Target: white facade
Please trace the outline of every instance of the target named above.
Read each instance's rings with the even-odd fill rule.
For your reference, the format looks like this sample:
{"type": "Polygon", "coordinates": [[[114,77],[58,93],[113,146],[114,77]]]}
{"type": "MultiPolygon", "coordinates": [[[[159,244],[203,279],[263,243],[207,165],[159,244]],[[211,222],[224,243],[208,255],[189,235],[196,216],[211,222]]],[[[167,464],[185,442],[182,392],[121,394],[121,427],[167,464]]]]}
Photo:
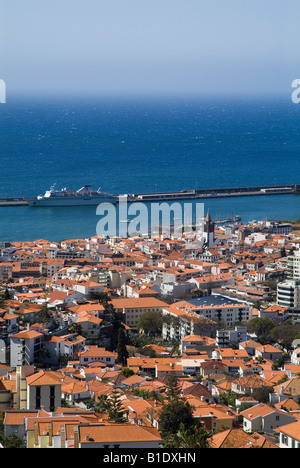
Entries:
{"type": "Polygon", "coordinates": [[[87,366],[91,363],[99,361],[107,364],[107,366],[111,367],[115,365],[116,355],[113,353],[108,351],[104,348],[99,348],[96,346],[88,346],[85,351],[79,353],[79,362],[80,366],[87,366]]]}
{"type": "MultiPolygon", "coordinates": [[[[260,415],[254,418],[251,418],[251,412],[248,418],[244,416],[243,425],[243,430],[246,432],[256,432],[275,433],[275,429],[281,426],[294,422],[296,418],[290,414],[279,411],[273,410],[270,406],[270,411],[268,414],[260,415]]],[[[255,410],[255,405],[248,411],[255,410]]]]}
{"type": "Polygon", "coordinates": [[[241,342],[246,341],[247,337],[247,328],[245,327],[235,327],[235,329],[233,330],[217,330],[216,337],[216,343],[217,347],[227,347],[233,342],[237,343],[241,342]]]}
{"type": "Polygon", "coordinates": [[[74,284],[74,290],[86,296],[87,296],[91,293],[93,293],[97,292],[101,293],[104,291],[104,287],[102,284],[90,282],[84,282],[80,283],[81,282],[74,284]]]}
{"type": "MultiPolygon", "coordinates": [[[[295,349],[294,349],[291,355],[291,364],[296,365],[300,365],[300,349],[299,347],[295,349]]],[[[300,372],[300,367],[299,369],[299,374],[300,372]]]]}
{"type": "Polygon", "coordinates": [[[201,323],[198,324],[196,319],[202,317],[210,320],[212,324],[221,321],[227,326],[229,327],[238,322],[243,322],[251,320],[252,316],[252,307],[244,304],[228,304],[224,305],[220,304],[219,305],[195,306],[192,308],[185,311],[184,317],[177,314],[171,310],[167,309],[163,309],[163,315],[169,315],[172,317],[177,318],[177,324],[170,320],[168,323],[164,322],[163,325],[162,335],[164,339],[169,340],[175,339],[176,340],[180,340],[188,335],[197,335],[201,323]]]}
{"type": "Polygon", "coordinates": [[[288,263],[287,267],[288,269],[288,279],[299,280],[300,280],[300,250],[293,252],[293,255],[288,256],[288,263]]]}
{"type": "Polygon", "coordinates": [[[29,365],[34,364],[34,362],[38,361],[43,344],[43,334],[36,332],[29,332],[25,331],[19,333],[15,335],[10,335],[10,364],[12,367],[16,367],[20,365],[29,365]]]}
{"type": "Polygon", "coordinates": [[[277,305],[287,308],[300,308],[300,280],[296,281],[297,280],[288,280],[277,284],[277,305]]]}
{"type": "Polygon", "coordinates": [[[32,385],[28,385],[27,392],[27,409],[41,409],[43,406],[46,411],[54,412],[61,404],[61,396],[62,398],[61,389],[61,383],[50,385],[39,385],[37,381],[37,384],[32,385]]]}
{"type": "Polygon", "coordinates": [[[296,422],[287,425],[280,428],[275,432],[279,432],[279,447],[282,448],[300,448],[299,424],[299,422],[296,422]]]}

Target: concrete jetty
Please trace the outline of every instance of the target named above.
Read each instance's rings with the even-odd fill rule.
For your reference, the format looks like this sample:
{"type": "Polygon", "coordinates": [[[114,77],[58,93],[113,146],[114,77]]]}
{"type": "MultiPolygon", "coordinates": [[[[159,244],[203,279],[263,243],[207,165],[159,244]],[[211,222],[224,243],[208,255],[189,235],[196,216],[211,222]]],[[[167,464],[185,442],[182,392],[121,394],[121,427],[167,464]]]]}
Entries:
{"type": "MultiPolygon", "coordinates": [[[[120,197],[126,197],[128,202],[166,201],[177,200],[205,199],[214,198],[238,197],[245,196],[255,196],[293,194],[300,194],[300,184],[289,184],[287,185],[270,185],[266,186],[221,188],[195,189],[170,192],[158,192],[148,193],[113,195],[118,201],[120,197]]],[[[15,197],[13,198],[0,198],[0,206],[24,206],[29,205],[24,197],[15,197]]]]}

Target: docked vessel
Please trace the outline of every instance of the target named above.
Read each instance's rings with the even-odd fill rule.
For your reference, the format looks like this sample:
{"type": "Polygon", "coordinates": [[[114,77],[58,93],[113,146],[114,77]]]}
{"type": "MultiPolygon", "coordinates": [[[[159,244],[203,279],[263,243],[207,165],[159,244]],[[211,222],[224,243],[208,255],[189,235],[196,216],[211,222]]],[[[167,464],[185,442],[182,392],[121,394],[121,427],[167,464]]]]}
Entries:
{"type": "Polygon", "coordinates": [[[95,206],[101,203],[116,203],[117,198],[110,194],[103,192],[91,190],[91,186],[86,185],[76,191],[69,191],[65,188],[57,191],[55,187],[56,183],[48,189],[44,195],[40,195],[36,197],[27,197],[26,201],[30,206],[37,207],[79,206],[95,206]]]}

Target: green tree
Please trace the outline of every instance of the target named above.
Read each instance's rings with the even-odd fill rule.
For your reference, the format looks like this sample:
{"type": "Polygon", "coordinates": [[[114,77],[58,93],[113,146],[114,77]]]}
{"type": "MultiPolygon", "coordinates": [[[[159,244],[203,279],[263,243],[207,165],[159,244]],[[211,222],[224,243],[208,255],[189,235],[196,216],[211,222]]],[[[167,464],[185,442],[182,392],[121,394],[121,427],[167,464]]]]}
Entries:
{"type": "Polygon", "coordinates": [[[187,429],[185,427],[183,424],[180,424],[178,431],[174,434],[170,434],[165,437],[163,441],[163,446],[166,448],[181,448],[185,449],[202,448],[210,448],[209,439],[211,438],[212,434],[206,431],[204,427],[200,426],[193,426],[187,429]]]}
{"type": "Polygon", "coordinates": [[[235,407],[236,403],[236,399],[237,399],[239,395],[238,394],[231,391],[227,392],[222,392],[220,395],[220,403],[225,405],[235,407]]]}
{"type": "Polygon", "coordinates": [[[4,437],[3,444],[4,448],[12,448],[14,449],[19,448],[23,448],[23,445],[21,440],[16,434],[12,433],[7,437],[4,437]]]}
{"type": "Polygon", "coordinates": [[[271,386],[266,386],[258,388],[253,392],[253,395],[252,395],[254,399],[261,403],[269,403],[269,396],[273,391],[273,387],[271,386]]]}
{"type": "Polygon", "coordinates": [[[107,400],[108,406],[107,410],[109,415],[109,419],[113,420],[116,422],[125,422],[126,418],[126,412],[122,403],[120,399],[120,393],[116,390],[114,390],[110,395],[107,400]]]}
{"type": "Polygon", "coordinates": [[[247,328],[249,332],[254,332],[257,336],[260,342],[265,342],[272,329],[275,327],[274,323],[269,319],[256,317],[251,320],[247,323],[247,328]]]}
{"type": "Polygon", "coordinates": [[[90,292],[89,297],[90,300],[95,300],[102,304],[105,304],[109,302],[110,298],[107,293],[101,292],[90,292]]]}
{"type": "Polygon", "coordinates": [[[178,384],[178,380],[174,371],[172,371],[170,375],[169,379],[166,386],[166,392],[168,401],[170,402],[174,400],[178,400],[178,399],[180,395],[180,388],[178,384]]]}
{"type": "Polygon", "coordinates": [[[104,309],[103,317],[104,321],[108,324],[103,331],[105,335],[109,338],[110,342],[109,350],[115,350],[117,346],[119,328],[124,328],[124,325],[122,323],[122,314],[116,312],[112,304],[108,303],[109,304],[104,304],[105,311],[104,309]]]}
{"type": "Polygon", "coordinates": [[[195,423],[195,419],[193,416],[193,407],[187,402],[182,399],[175,399],[166,404],[162,406],[159,417],[159,429],[161,433],[163,438],[169,435],[176,434],[179,430],[182,424],[185,429],[192,427],[195,423]]]}
{"type": "Polygon", "coordinates": [[[296,339],[297,335],[299,332],[299,325],[293,324],[290,322],[288,322],[283,325],[279,326],[278,326],[271,331],[271,337],[277,341],[280,342],[283,347],[287,349],[291,349],[293,340],[296,339]]]}
{"type": "Polygon", "coordinates": [[[132,369],[127,367],[123,367],[121,371],[120,372],[121,375],[123,375],[128,378],[129,377],[135,374],[134,370],[132,369]]]}
{"type": "Polygon", "coordinates": [[[137,327],[139,330],[143,330],[145,334],[152,336],[161,335],[162,331],[163,319],[162,312],[158,311],[150,311],[152,312],[147,312],[141,315],[141,316],[138,321],[137,327]]]}
{"type": "Polygon", "coordinates": [[[8,288],[6,288],[4,294],[4,298],[5,302],[7,300],[9,300],[13,298],[13,294],[9,292],[8,288]]]}
{"type": "Polygon", "coordinates": [[[98,413],[107,413],[109,408],[108,394],[102,394],[98,396],[93,406],[94,411],[98,413]]]}
{"type": "Polygon", "coordinates": [[[66,366],[70,358],[71,357],[67,354],[63,354],[59,353],[57,355],[57,364],[61,367],[66,366]]]}
{"type": "Polygon", "coordinates": [[[124,332],[122,328],[120,328],[118,332],[118,336],[117,355],[117,362],[121,364],[124,368],[127,364],[127,361],[129,354],[126,347],[126,338],[124,332]]]}
{"type": "Polygon", "coordinates": [[[2,411],[0,414],[0,443],[3,443],[4,437],[4,425],[5,411],[2,411]]]}
{"type": "Polygon", "coordinates": [[[83,330],[81,325],[74,322],[70,325],[69,329],[70,331],[70,332],[75,334],[75,333],[82,336],[83,334],[83,330]]]}

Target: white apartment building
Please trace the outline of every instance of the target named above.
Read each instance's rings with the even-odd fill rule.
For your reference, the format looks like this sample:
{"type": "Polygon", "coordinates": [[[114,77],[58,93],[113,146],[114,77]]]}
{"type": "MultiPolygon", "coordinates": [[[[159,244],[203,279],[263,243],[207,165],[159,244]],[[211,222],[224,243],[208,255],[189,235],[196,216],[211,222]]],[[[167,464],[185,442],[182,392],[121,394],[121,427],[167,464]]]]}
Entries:
{"type": "Polygon", "coordinates": [[[91,293],[93,293],[97,292],[102,293],[104,290],[104,286],[101,284],[95,282],[89,281],[81,281],[83,282],[78,282],[73,285],[74,290],[86,296],[87,296],[91,293]]]}
{"type": "Polygon", "coordinates": [[[54,412],[57,408],[61,406],[61,377],[55,372],[42,370],[38,372],[31,375],[26,378],[27,384],[27,409],[40,409],[43,407],[45,411],[54,412]]]}
{"type": "Polygon", "coordinates": [[[277,305],[286,308],[300,308],[300,280],[296,281],[297,280],[287,280],[283,282],[277,284],[277,305]]]}
{"type": "Polygon", "coordinates": [[[96,362],[100,362],[104,363],[109,367],[114,367],[116,360],[116,354],[106,350],[104,347],[99,347],[92,345],[94,346],[87,346],[85,350],[79,353],[78,352],[78,357],[80,366],[87,366],[91,363],[96,362]]]}
{"type": "Polygon", "coordinates": [[[288,308],[300,308],[300,250],[298,250],[293,253],[294,254],[287,257],[287,280],[277,284],[277,304],[283,307],[288,308]]]}
{"type": "Polygon", "coordinates": [[[180,340],[188,335],[204,334],[204,326],[210,327],[217,326],[221,321],[227,328],[238,322],[244,322],[252,319],[252,307],[244,304],[235,302],[221,296],[206,296],[200,298],[179,302],[168,308],[164,308],[163,314],[177,319],[176,321],[172,320],[163,321],[163,338],[167,340],[170,339],[180,340]]]}
{"type": "Polygon", "coordinates": [[[296,280],[300,280],[300,250],[293,252],[293,255],[288,256],[287,273],[287,279],[296,280]]]}
{"type": "Polygon", "coordinates": [[[82,336],[75,334],[72,334],[64,336],[54,336],[49,335],[44,343],[44,347],[49,353],[46,361],[50,363],[56,363],[58,355],[69,356],[71,360],[73,356],[76,352],[79,352],[85,349],[85,344],[86,340],[82,336]]]}
{"type": "Polygon", "coordinates": [[[13,367],[24,365],[30,365],[34,363],[39,360],[40,353],[43,345],[43,334],[33,330],[25,330],[10,336],[10,365],[13,367]]]}
{"type": "Polygon", "coordinates": [[[216,346],[219,347],[227,347],[231,346],[231,343],[239,343],[247,340],[247,328],[245,327],[235,327],[235,329],[233,330],[217,330],[216,337],[216,346]]]}

